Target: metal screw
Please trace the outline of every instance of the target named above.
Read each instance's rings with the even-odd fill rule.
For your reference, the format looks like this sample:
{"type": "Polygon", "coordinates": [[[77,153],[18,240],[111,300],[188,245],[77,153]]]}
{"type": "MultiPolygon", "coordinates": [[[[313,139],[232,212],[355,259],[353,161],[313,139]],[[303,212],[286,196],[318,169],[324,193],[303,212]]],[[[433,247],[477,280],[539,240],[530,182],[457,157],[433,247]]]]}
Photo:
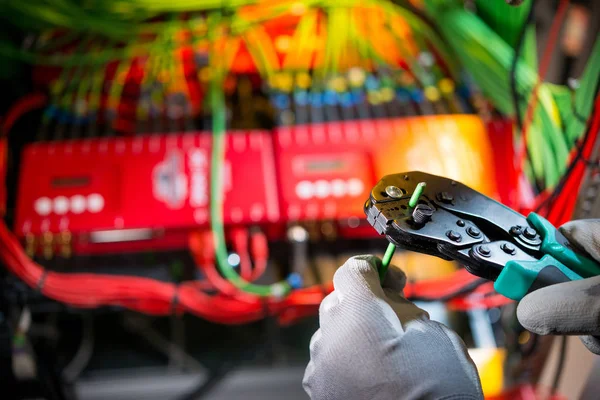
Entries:
{"type": "Polygon", "coordinates": [[[398,198],[402,197],[403,193],[403,190],[395,186],[387,186],[385,190],[386,194],[391,197],[394,198],[398,198]]]}
{"type": "Polygon", "coordinates": [[[454,241],[459,242],[462,238],[461,234],[453,230],[449,230],[446,232],[446,236],[451,240],[454,241]]]}
{"type": "Polygon", "coordinates": [[[404,180],[409,180],[409,176],[408,175],[404,175],[403,179],[404,177],[404,180]]]}
{"type": "Polygon", "coordinates": [[[456,186],[457,182],[455,181],[451,181],[451,185],[454,186],[456,186]]]}
{"type": "Polygon", "coordinates": [[[475,238],[479,237],[481,234],[480,230],[475,227],[471,226],[467,228],[467,233],[471,236],[475,238]]]}
{"type": "Polygon", "coordinates": [[[518,236],[522,233],[522,229],[521,226],[516,225],[511,227],[509,232],[514,236],[518,236]]]}
{"type": "Polygon", "coordinates": [[[482,245],[477,248],[477,252],[481,255],[485,257],[489,257],[491,253],[491,251],[489,247],[485,245],[482,245]]]}
{"type": "Polygon", "coordinates": [[[454,199],[453,195],[445,191],[443,192],[438,193],[438,199],[443,202],[446,203],[451,203],[454,199]]]}
{"type": "Polygon", "coordinates": [[[501,245],[501,249],[505,252],[509,254],[515,254],[516,250],[515,246],[513,244],[509,243],[504,243],[501,245]]]}
{"type": "Polygon", "coordinates": [[[422,224],[426,222],[430,219],[433,214],[434,210],[429,205],[419,204],[418,204],[413,211],[412,216],[413,217],[413,221],[417,224],[422,224]]]}
{"type": "Polygon", "coordinates": [[[537,232],[533,229],[529,227],[527,227],[524,231],[523,233],[526,238],[531,239],[535,238],[537,234],[537,232]]]}
{"type": "Polygon", "coordinates": [[[464,227],[465,225],[465,221],[461,220],[457,220],[456,224],[460,227],[464,227]]]}

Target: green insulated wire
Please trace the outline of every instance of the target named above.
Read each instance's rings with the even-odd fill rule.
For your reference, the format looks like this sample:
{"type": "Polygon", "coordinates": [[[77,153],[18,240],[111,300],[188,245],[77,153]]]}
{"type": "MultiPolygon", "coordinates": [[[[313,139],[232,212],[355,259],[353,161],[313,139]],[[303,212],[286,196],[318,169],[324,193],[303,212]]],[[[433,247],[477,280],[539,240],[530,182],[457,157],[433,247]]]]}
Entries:
{"type": "Polygon", "coordinates": [[[413,194],[412,194],[408,204],[410,208],[414,208],[417,204],[419,199],[423,192],[425,187],[426,187],[426,183],[425,182],[422,182],[418,183],[413,194]]]}
{"type": "Polygon", "coordinates": [[[396,247],[393,243],[389,243],[381,262],[381,265],[379,269],[379,274],[380,280],[382,283],[384,279],[389,268],[391,261],[396,249],[396,247]]]}
{"type": "Polygon", "coordinates": [[[220,80],[218,76],[211,79],[210,88],[210,98],[212,109],[212,131],[213,129],[210,181],[210,213],[211,225],[216,248],[217,265],[222,275],[238,288],[245,292],[263,297],[283,297],[291,291],[291,287],[287,281],[283,281],[269,285],[259,285],[253,284],[241,278],[229,263],[223,224],[223,199],[221,173],[225,155],[225,136],[226,120],[225,99],[220,80]]]}
{"type": "MultiPolygon", "coordinates": [[[[381,281],[383,282],[388,269],[395,251],[396,247],[393,243],[389,243],[381,262],[381,266],[379,269],[379,276],[381,281]]],[[[409,201],[409,207],[413,208],[417,205],[418,201],[424,190],[426,186],[426,182],[421,182],[417,184],[417,185],[409,201]]]]}
{"type": "MultiPolygon", "coordinates": [[[[438,26],[455,52],[456,56],[463,64],[480,88],[502,113],[509,114],[514,113],[514,105],[510,93],[510,70],[515,54],[514,49],[500,36],[475,15],[461,8],[438,7],[444,2],[429,2],[433,18],[439,22],[438,26]]],[[[541,84],[538,93],[539,102],[535,112],[533,122],[528,133],[527,147],[529,151],[531,167],[537,181],[543,183],[545,187],[554,187],[566,168],[570,145],[563,127],[564,121],[560,120],[559,108],[549,85],[541,84]]],[[[522,58],[517,63],[515,80],[517,92],[528,98],[537,81],[536,71],[522,58]]]]}

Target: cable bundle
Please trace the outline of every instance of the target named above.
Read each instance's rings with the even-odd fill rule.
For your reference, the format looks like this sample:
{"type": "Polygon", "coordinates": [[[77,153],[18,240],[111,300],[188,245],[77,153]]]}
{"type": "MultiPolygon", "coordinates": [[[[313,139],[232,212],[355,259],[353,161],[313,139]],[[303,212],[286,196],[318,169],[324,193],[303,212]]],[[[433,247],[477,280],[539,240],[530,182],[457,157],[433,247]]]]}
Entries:
{"type": "Polygon", "coordinates": [[[27,50],[12,48],[10,43],[0,43],[0,54],[44,66],[59,66],[61,70],[50,85],[50,104],[44,116],[44,126],[53,120],[80,124],[104,122],[119,131],[131,132],[135,129],[128,120],[182,116],[189,118],[198,116],[207,101],[205,94],[215,77],[211,58],[220,58],[219,72],[225,79],[230,72],[259,72],[268,82],[277,71],[311,71],[320,76],[328,76],[353,66],[360,66],[368,70],[383,68],[405,68],[424,89],[436,83],[430,82],[428,70],[419,60],[422,51],[433,55],[440,68],[454,80],[458,79],[457,68],[443,43],[431,27],[409,9],[384,0],[342,1],[245,1],[221,2],[195,0],[171,2],[147,1],[68,2],[58,8],[42,0],[36,0],[34,4],[6,3],[5,15],[23,15],[26,25],[44,29],[27,50]],[[132,85],[138,86],[139,90],[126,90],[132,85]],[[178,13],[184,7],[189,13],[178,13]]]}
{"type": "MultiPolygon", "coordinates": [[[[197,115],[206,104],[210,107],[214,134],[211,164],[211,231],[190,237],[190,249],[207,281],[172,284],[142,278],[106,276],[94,274],[65,274],[48,271],[26,257],[16,238],[4,226],[0,227],[0,257],[14,274],[48,297],[78,307],[119,306],[154,315],[189,312],[218,323],[244,323],[275,314],[286,324],[314,311],[331,286],[294,289],[290,279],[264,286],[254,282],[266,267],[265,245],[256,239],[248,257],[243,237],[233,241],[242,254],[241,275],[229,264],[223,224],[221,174],[226,123],[225,84],[241,47],[247,50],[253,68],[269,81],[281,69],[327,77],[358,64],[366,69],[399,68],[409,72],[423,89],[433,84],[419,57],[421,50],[431,51],[443,72],[454,79],[458,74],[439,38],[427,24],[408,9],[381,0],[300,2],[179,0],[168,2],[153,0],[121,0],[85,2],[65,1],[57,7],[43,0],[32,3],[8,2],[2,6],[22,17],[25,24],[44,23],[44,27],[70,28],[73,32],[54,32],[37,43],[37,48],[27,52],[0,42],[0,53],[40,64],[62,66],[62,70],[51,88],[51,106],[45,110],[44,123],[74,113],[76,121],[94,123],[103,118],[113,124],[126,109],[138,119],[169,114],[171,96],[182,94],[187,99],[184,114],[197,115]],[[281,17],[290,19],[289,50],[283,58],[278,55],[265,22],[281,17]],[[139,88],[139,98],[125,102],[127,82],[135,82],[139,88]],[[254,272],[248,267],[252,258],[255,264],[254,272]],[[184,16],[176,13],[182,10],[192,11],[184,16]]],[[[459,58],[500,111],[509,115],[515,108],[511,90],[510,70],[516,60],[514,85],[521,96],[533,92],[540,104],[527,113],[518,98],[516,108],[532,124],[522,132],[530,154],[531,175],[546,188],[560,187],[566,169],[569,173],[563,187],[571,188],[582,167],[566,167],[572,143],[583,134],[583,126],[568,127],[570,109],[565,111],[565,89],[541,83],[531,62],[516,57],[509,38],[500,37],[473,14],[431,0],[427,7],[459,58]]],[[[500,306],[508,301],[494,294],[491,286],[461,272],[447,279],[406,286],[408,298],[449,301],[457,309],[500,306]]],[[[585,102],[590,99],[589,85],[598,80],[597,62],[586,69],[585,85],[575,93],[576,113],[587,116],[585,102]]],[[[564,219],[567,200],[553,193],[544,195],[564,206],[563,211],[548,210],[554,222],[564,219]]],[[[584,141],[574,163],[587,156],[594,133],[584,141]]],[[[598,45],[593,59],[600,57],[598,45]]]]}
{"type": "MultiPolygon", "coordinates": [[[[595,143],[599,140],[600,128],[600,94],[598,94],[593,105],[594,112],[588,121],[586,133],[575,149],[571,152],[569,165],[565,174],[554,190],[550,192],[546,191],[539,197],[535,209],[538,212],[544,213],[549,221],[558,227],[571,219],[577,199],[576,195],[581,185],[584,174],[587,168],[596,168],[600,167],[600,160],[590,160],[595,143]]],[[[598,86],[595,91],[598,93],[598,86]]]]}
{"type": "MultiPolygon", "coordinates": [[[[197,282],[191,281],[176,285],[145,278],[122,276],[110,276],[78,273],[68,274],[49,271],[36,264],[25,255],[19,242],[8,230],[3,223],[0,227],[0,257],[10,270],[28,285],[50,298],[75,307],[86,308],[94,308],[102,306],[117,306],[152,315],[168,315],[178,312],[189,312],[213,322],[232,324],[245,323],[260,319],[267,315],[276,315],[286,310],[288,323],[307,313],[307,308],[312,314],[324,296],[321,288],[309,288],[298,291],[284,299],[273,298],[265,302],[256,296],[230,295],[235,293],[230,284],[217,274],[209,275],[214,287],[222,289],[223,293],[209,295],[199,288],[197,282]],[[289,314],[293,309],[294,315],[290,317],[289,314]]],[[[210,266],[214,271],[214,264],[210,266]]]]}
{"type": "Polygon", "coordinates": [[[589,61],[579,89],[573,95],[568,88],[542,82],[550,59],[548,55],[555,46],[557,35],[569,1],[563,0],[558,10],[540,67],[540,74],[536,73],[535,42],[530,31],[522,25],[529,23],[525,17],[530,11],[533,1],[529,1],[520,11],[508,11],[510,7],[500,2],[477,2],[484,15],[495,13],[497,33],[476,15],[457,5],[452,6],[443,1],[431,1],[426,3],[428,12],[435,20],[455,53],[486,95],[503,114],[516,115],[517,121],[524,121],[521,127],[522,141],[527,148],[528,164],[523,166],[525,149],[518,149],[517,169],[525,168],[532,181],[537,183],[543,188],[554,189],[566,171],[570,152],[575,143],[584,134],[584,124],[589,115],[595,94],[593,90],[599,79],[598,61],[600,56],[600,40],[596,40],[596,45],[589,61]],[[520,57],[513,47],[518,45],[519,38],[514,35],[517,28],[525,37],[520,44],[524,47],[520,57]],[[507,24],[512,24],[516,29],[508,33],[507,24]],[[511,93],[513,85],[516,92],[516,101],[511,93]],[[583,117],[584,121],[575,121],[583,117]],[[574,107],[578,117],[573,113],[574,107]]]}

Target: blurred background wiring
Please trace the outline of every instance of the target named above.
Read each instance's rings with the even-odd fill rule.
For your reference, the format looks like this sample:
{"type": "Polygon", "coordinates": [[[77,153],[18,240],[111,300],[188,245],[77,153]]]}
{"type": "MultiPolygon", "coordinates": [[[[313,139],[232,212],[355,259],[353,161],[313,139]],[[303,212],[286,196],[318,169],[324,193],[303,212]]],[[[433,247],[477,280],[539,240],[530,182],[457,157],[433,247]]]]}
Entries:
{"type": "MultiPolygon", "coordinates": [[[[0,207],[5,223],[0,228],[0,260],[2,264],[2,351],[7,380],[21,398],[236,398],[290,398],[299,385],[320,300],[332,290],[332,274],[351,254],[382,253],[384,245],[364,220],[363,204],[375,182],[385,174],[406,170],[421,170],[457,179],[521,212],[538,211],[557,226],[575,217],[600,217],[599,122],[600,43],[597,39],[600,10],[595,2],[525,0],[519,8],[497,0],[346,0],[342,1],[196,0],[28,0],[0,3],[5,28],[0,39],[0,75],[3,85],[0,149],[0,207]]],[[[452,263],[415,254],[397,253],[393,262],[409,274],[407,295],[460,333],[472,350],[488,398],[557,398],[566,347],[564,344],[551,382],[542,380],[552,337],[534,337],[517,324],[513,303],[493,292],[493,287],[452,263]]]]}

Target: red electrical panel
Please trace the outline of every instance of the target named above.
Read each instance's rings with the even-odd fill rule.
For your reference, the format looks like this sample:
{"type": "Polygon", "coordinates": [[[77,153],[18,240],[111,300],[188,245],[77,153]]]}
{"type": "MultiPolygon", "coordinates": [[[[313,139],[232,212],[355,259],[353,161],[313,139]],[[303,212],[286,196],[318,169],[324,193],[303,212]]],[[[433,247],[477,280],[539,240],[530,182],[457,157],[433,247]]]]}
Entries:
{"type": "Polygon", "coordinates": [[[367,121],[368,130],[362,129],[364,123],[354,121],[317,124],[278,128],[275,132],[275,147],[280,185],[283,217],[289,221],[324,220],[355,218],[363,219],[363,203],[368,197],[371,189],[375,182],[369,144],[378,142],[378,131],[372,121],[367,121]]]}
{"type": "MultiPolygon", "coordinates": [[[[34,237],[69,232],[75,252],[118,251],[176,247],[186,245],[188,230],[209,225],[209,183],[211,147],[211,135],[204,133],[186,133],[184,134],[143,136],[128,138],[109,138],[33,144],[26,148],[23,155],[19,186],[15,231],[20,236],[34,237]]],[[[271,136],[262,131],[228,133],[226,141],[226,158],[223,168],[222,183],[224,187],[224,223],[229,224],[261,224],[280,221],[280,215],[271,136]]]]}
{"type": "MultiPolygon", "coordinates": [[[[15,232],[39,252],[43,246],[58,247],[67,239],[75,253],[119,252],[186,247],[190,230],[209,227],[210,160],[212,139],[210,133],[178,134],[80,140],[32,144],[24,150],[19,186],[15,232]]],[[[426,140],[441,132],[458,147],[476,146],[481,152],[471,154],[471,158],[491,166],[492,160],[485,159],[488,144],[484,126],[474,115],[457,117],[455,131],[445,132],[438,116],[407,119],[391,119],[333,122],[277,128],[272,134],[264,131],[230,132],[226,139],[226,158],[223,167],[224,205],[222,210],[226,226],[245,225],[262,225],[271,237],[281,237],[283,226],[288,223],[336,222],[336,234],[347,237],[371,237],[377,234],[364,220],[363,205],[379,176],[399,169],[422,169],[444,167],[431,164],[427,151],[440,152],[443,144],[426,140]],[[426,132],[416,129],[416,125],[427,127],[426,132]],[[416,154],[415,143],[421,144],[416,154]]],[[[460,179],[481,190],[483,184],[470,165],[468,157],[458,154],[447,154],[446,160],[460,179]]]]}

